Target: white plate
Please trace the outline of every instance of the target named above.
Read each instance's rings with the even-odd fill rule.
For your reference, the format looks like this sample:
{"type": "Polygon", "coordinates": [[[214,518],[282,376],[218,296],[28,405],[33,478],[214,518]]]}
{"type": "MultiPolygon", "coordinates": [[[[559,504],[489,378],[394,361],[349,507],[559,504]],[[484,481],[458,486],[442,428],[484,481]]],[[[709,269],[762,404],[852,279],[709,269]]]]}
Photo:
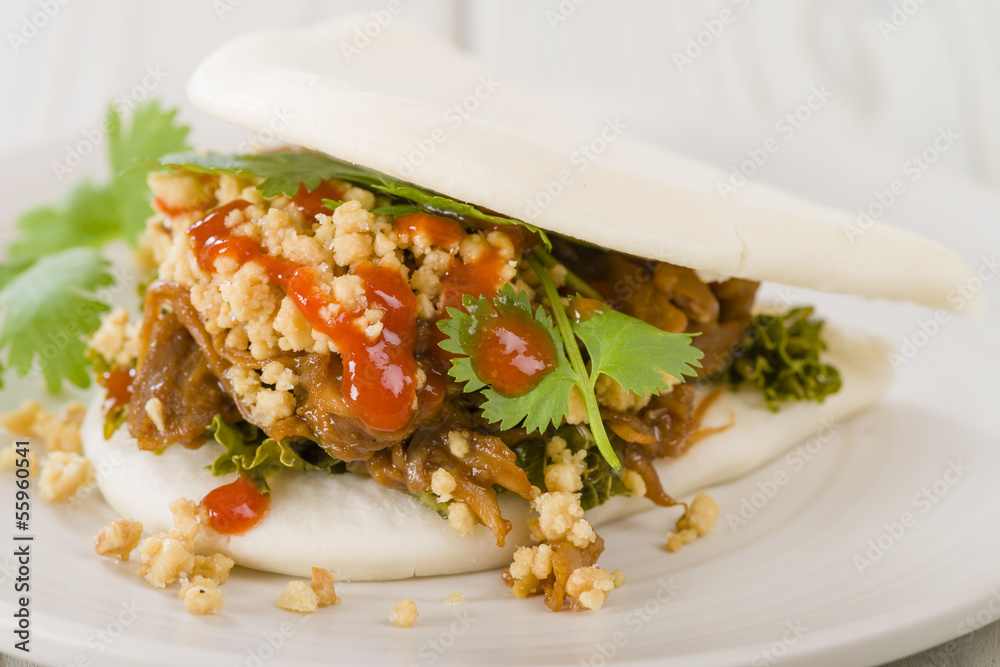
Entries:
{"type": "MultiPolygon", "coordinates": [[[[192,617],[171,593],[152,589],[133,574],[134,564],[119,566],[93,555],[90,539],[113,514],[97,496],[76,507],[50,506],[35,495],[32,522],[32,653],[25,657],[47,664],[151,665],[360,664],[396,665],[495,664],[602,665],[606,663],[700,665],[746,664],[821,665],[873,664],[919,651],[972,629],[963,619],[995,620],[989,603],[1000,585],[1000,530],[995,519],[1000,511],[1000,410],[998,319],[995,312],[982,321],[951,321],[927,339],[913,359],[904,364],[887,400],[863,417],[839,426],[836,436],[796,459],[781,459],[738,482],[712,489],[724,516],[713,533],[675,555],[663,551],[664,534],[677,512],[658,509],[601,530],[608,545],[601,564],[623,569],[630,578],[599,613],[549,613],[538,600],[513,600],[495,572],[387,583],[339,585],[343,605],[300,617],[272,605],[288,578],[238,569],[224,587],[226,611],[218,617],[192,617]],[[394,603],[405,596],[416,600],[421,615],[412,629],[397,629],[386,620],[394,603]],[[726,520],[746,503],[758,505],[743,526],[726,520]],[[442,605],[445,595],[462,588],[466,602],[457,608],[442,605]],[[880,556],[876,562],[859,572],[858,559],[880,556]],[[914,516],[910,527],[895,527],[905,512],[914,516]],[[936,502],[919,500],[926,487],[936,502]]],[[[1000,248],[994,224],[1000,217],[1000,202],[969,186],[931,171],[894,206],[892,216],[951,244],[974,266],[1000,248]]],[[[802,135],[767,167],[767,179],[825,201],[853,208],[871,198],[873,187],[886,185],[900,165],[869,150],[816,142],[802,135]]],[[[815,301],[830,318],[910,340],[934,314],[919,308],[797,292],[798,299],[815,301]]],[[[64,143],[0,161],[0,191],[7,211],[17,211],[57,191],[50,164],[65,153],[64,143]]],[[[714,123],[686,127],[670,139],[726,163],[753,143],[722,136],[714,123]]],[[[0,408],[11,409],[37,387],[11,381],[0,395],[0,408]]],[[[9,627],[14,603],[12,578],[3,571],[0,616],[9,627]]],[[[12,479],[0,478],[0,507],[13,505],[12,479]]],[[[0,650],[13,653],[7,629],[0,650]]],[[[985,285],[996,301],[998,280],[985,285]]]]}

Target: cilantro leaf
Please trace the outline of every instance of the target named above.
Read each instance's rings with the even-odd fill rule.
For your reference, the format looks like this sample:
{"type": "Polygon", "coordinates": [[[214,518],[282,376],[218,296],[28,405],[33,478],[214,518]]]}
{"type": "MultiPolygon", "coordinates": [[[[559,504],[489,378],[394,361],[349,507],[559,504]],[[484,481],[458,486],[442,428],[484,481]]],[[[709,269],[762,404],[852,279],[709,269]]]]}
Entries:
{"type": "Polygon", "coordinates": [[[113,175],[111,181],[102,187],[86,180],[79,183],[59,206],[39,206],[22,214],[17,223],[15,238],[8,248],[8,260],[0,265],[0,307],[6,311],[0,339],[0,351],[7,350],[10,364],[24,377],[38,357],[48,388],[58,392],[64,379],[82,387],[89,385],[82,338],[100,326],[98,314],[108,307],[93,296],[93,290],[113,282],[97,249],[120,238],[134,244],[152,212],[145,175],[126,170],[139,158],[156,158],[165,153],[186,148],[187,127],[175,123],[176,110],[162,110],[157,100],[137,106],[130,123],[124,124],[115,108],[109,108],[107,119],[108,153],[113,175]]]}
{"type": "Polygon", "coordinates": [[[264,197],[271,197],[282,194],[292,197],[297,193],[301,184],[311,191],[317,188],[323,180],[334,178],[370,187],[383,184],[387,178],[376,172],[341,161],[321,153],[303,150],[297,151],[264,152],[255,154],[231,155],[211,151],[202,153],[194,152],[172,153],[147,163],[153,166],[170,166],[203,173],[223,173],[237,176],[263,178],[258,187],[264,197]]]}
{"type": "Polygon", "coordinates": [[[61,252],[40,258],[30,267],[6,284],[0,292],[0,305],[5,313],[3,329],[0,333],[0,354],[6,353],[8,366],[15,368],[22,377],[28,374],[37,358],[49,389],[58,392],[64,378],[81,388],[89,385],[84,338],[99,327],[99,314],[110,308],[93,294],[97,289],[114,282],[108,271],[109,263],[93,248],[71,248],[61,252]]]}
{"type": "Polygon", "coordinates": [[[245,421],[234,424],[227,424],[220,415],[216,415],[208,429],[209,433],[224,449],[208,468],[214,475],[219,476],[234,472],[250,480],[262,492],[269,493],[268,479],[279,470],[321,470],[331,474],[346,472],[345,464],[331,456],[317,444],[311,441],[286,439],[279,442],[266,436],[258,427],[245,421]]]}
{"type": "Polygon", "coordinates": [[[31,210],[21,216],[17,223],[17,237],[8,250],[9,256],[14,259],[31,260],[70,248],[81,246],[99,247],[122,236],[122,231],[113,196],[109,189],[96,186],[86,179],[73,188],[60,207],[43,206],[31,210]]]}
{"type": "Polygon", "coordinates": [[[702,352],[691,344],[692,336],[685,334],[670,334],[652,325],[609,308],[586,320],[574,324],[573,331],[584,344],[590,356],[590,374],[595,378],[602,373],[616,380],[624,390],[643,396],[664,388],[665,373],[679,380],[696,374],[702,352]]]}
{"type": "Polygon", "coordinates": [[[837,392],[842,387],[839,372],[835,367],[821,362],[820,352],[827,348],[822,336],[823,320],[812,317],[813,307],[791,309],[783,314],[762,314],[755,317],[750,328],[743,339],[731,365],[721,376],[733,390],[746,382],[762,390],[769,409],[777,412],[781,403],[790,400],[810,400],[821,402],[829,395],[837,392]]]}
{"type": "Polygon", "coordinates": [[[114,176],[108,188],[113,199],[119,228],[122,236],[133,245],[145,226],[146,220],[153,214],[145,174],[135,172],[133,168],[137,160],[148,160],[158,158],[165,154],[188,148],[186,140],[190,128],[175,123],[176,109],[163,111],[156,99],[136,107],[130,123],[125,127],[116,109],[110,107],[108,113],[108,135],[109,159],[114,176]]]}
{"type": "Polygon", "coordinates": [[[216,152],[188,152],[168,154],[146,163],[149,167],[175,167],[203,173],[219,173],[264,179],[257,187],[266,198],[280,195],[295,196],[301,183],[308,190],[314,190],[324,180],[335,178],[411,203],[377,209],[379,214],[399,215],[420,210],[435,214],[477,220],[494,224],[523,226],[540,235],[547,247],[552,247],[543,230],[516,219],[486,213],[471,205],[444,196],[362,166],[352,164],[315,151],[296,150],[237,155],[228,155],[216,152]]]}
{"type": "Polygon", "coordinates": [[[526,256],[541,281],[555,317],[555,324],[542,307],[533,308],[525,294],[517,295],[509,284],[494,298],[463,296],[464,310],[448,308],[450,319],[439,321],[438,327],[447,336],[439,345],[456,356],[448,373],[457,381],[463,383],[465,392],[480,391],[485,399],[481,407],[483,418],[506,429],[521,425],[530,433],[561,425],[569,414],[569,400],[574,389],[579,391],[586,407],[591,432],[599,452],[613,470],[622,467],[603,424],[595,393],[597,378],[603,374],[615,380],[625,389],[644,396],[669,389],[673,378],[683,381],[684,376],[694,376],[703,353],[691,344],[691,335],[669,333],[609,308],[595,313],[587,320],[571,324],[553,283],[537,258],[530,253],[526,256]],[[515,397],[503,396],[476,374],[470,358],[473,338],[485,318],[500,305],[518,309],[530,316],[552,337],[557,354],[557,365],[530,391],[515,397]],[[579,347],[581,342],[590,356],[590,369],[584,364],[579,347]]]}
{"type": "Polygon", "coordinates": [[[465,311],[455,308],[449,308],[450,319],[439,320],[438,326],[448,337],[439,344],[443,349],[459,356],[453,360],[449,375],[459,382],[465,383],[465,392],[482,390],[485,401],[482,406],[483,417],[507,430],[521,424],[529,432],[544,431],[551,425],[559,425],[568,413],[570,392],[578,381],[560,346],[556,345],[556,366],[530,391],[520,396],[508,397],[501,394],[485,383],[474,371],[470,356],[472,338],[481,325],[483,318],[492,313],[497,304],[518,309],[534,319],[552,338],[554,343],[558,342],[557,334],[550,318],[541,307],[533,310],[526,294],[517,295],[510,284],[504,286],[495,298],[463,296],[465,311]]]}

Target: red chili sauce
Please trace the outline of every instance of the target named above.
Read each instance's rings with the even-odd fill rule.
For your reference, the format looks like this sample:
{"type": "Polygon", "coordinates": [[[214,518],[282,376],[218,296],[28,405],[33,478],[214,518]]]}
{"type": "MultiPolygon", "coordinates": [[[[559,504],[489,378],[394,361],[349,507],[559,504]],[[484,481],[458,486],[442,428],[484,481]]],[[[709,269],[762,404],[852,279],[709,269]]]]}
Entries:
{"type": "Polygon", "coordinates": [[[241,476],[236,481],[210,491],[200,503],[208,512],[208,525],[217,532],[225,534],[239,534],[245,532],[260,522],[268,510],[270,497],[258,491],[252,483],[241,476]]]}
{"type": "Polygon", "coordinates": [[[122,408],[130,403],[132,394],[132,386],[135,375],[135,369],[127,366],[118,365],[103,373],[99,378],[99,382],[105,389],[107,394],[104,406],[106,417],[118,408],[122,408]]]}
{"type": "Polygon", "coordinates": [[[187,230],[194,243],[199,263],[206,270],[214,270],[217,259],[224,257],[243,264],[254,260],[263,266],[271,281],[281,286],[313,328],[329,336],[341,351],[344,363],[342,394],[356,416],[371,430],[392,432],[404,429],[413,417],[416,388],[416,365],[415,358],[417,301],[407,282],[397,271],[364,263],[353,271],[363,280],[369,307],[376,306],[384,310],[381,332],[371,342],[358,323],[364,311],[349,312],[335,307],[334,315],[326,307],[337,306],[328,290],[321,287],[313,270],[298,263],[273,257],[261,252],[259,245],[251,239],[233,234],[224,224],[229,213],[249,206],[247,202],[237,201],[218,208],[187,230]]]}
{"type": "Polygon", "coordinates": [[[535,387],[556,364],[556,351],[551,336],[543,327],[522,310],[507,306],[501,306],[481,322],[481,327],[473,336],[471,342],[472,348],[470,358],[473,369],[480,378],[489,384],[500,394],[507,397],[521,396],[535,387]]]}
{"type": "Polygon", "coordinates": [[[300,184],[297,194],[291,200],[291,204],[296,208],[309,220],[313,220],[317,214],[330,215],[334,212],[322,204],[324,199],[339,201],[343,198],[344,194],[342,190],[328,181],[322,181],[318,187],[311,191],[307,190],[304,184],[300,184]]]}

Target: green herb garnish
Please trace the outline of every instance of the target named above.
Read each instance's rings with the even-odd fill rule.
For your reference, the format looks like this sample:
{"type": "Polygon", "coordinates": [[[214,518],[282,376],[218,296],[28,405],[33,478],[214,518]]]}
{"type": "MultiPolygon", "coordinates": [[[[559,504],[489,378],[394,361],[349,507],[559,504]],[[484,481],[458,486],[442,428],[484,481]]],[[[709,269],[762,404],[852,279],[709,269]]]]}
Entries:
{"type": "Polygon", "coordinates": [[[733,390],[746,382],[762,390],[768,407],[777,412],[782,402],[790,400],[811,400],[820,402],[841,388],[840,374],[835,367],[821,362],[819,353],[827,348],[821,334],[824,321],[812,317],[813,307],[794,308],[780,315],[764,314],[754,317],[752,324],[741,342],[731,365],[721,376],[733,390]]]}
{"type": "Polygon", "coordinates": [[[346,464],[330,455],[316,443],[308,440],[283,440],[279,442],[266,436],[258,427],[245,421],[230,425],[221,419],[221,415],[216,415],[207,431],[224,449],[208,468],[216,476],[235,472],[252,482],[260,492],[269,493],[268,479],[279,470],[319,470],[334,474],[346,472],[346,464]]]}
{"type": "Polygon", "coordinates": [[[145,175],[121,172],[137,159],[148,159],[186,148],[187,127],[175,123],[176,110],[162,110],[156,100],[136,107],[131,123],[125,125],[116,110],[110,107],[106,121],[109,160],[114,174],[109,182],[99,186],[87,180],[81,181],[59,206],[41,206],[28,211],[17,220],[15,237],[8,247],[6,260],[0,266],[0,305],[5,317],[0,337],[0,356],[24,378],[37,360],[50,391],[58,391],[65,380],[82,388],[89,385],[84,339],[99,327],[99,314],[109,308],[94,292],[114,282],[99,248],[121,239],[134,245],[152,211],[145,175]]]}
{"type": "Polygon", "coordinates": [[[94,331],[100,325],[99,314],[109,309],[107,305],[95,297],[95,291],[114,282],[108,271],[109,264],[94,248],[72,248],[39,259],[0,289],[0,306],[4,313],[3,329],[0,333],[0,350],[6,352],[6,363],[16,369],[22,377],[30,372],[36,359],[40,362],[42,373],[50,390],[58,392],[64,379],[79,387],[88,387],[89,379],[84,351],[86,347],[81,337],[94,331]]]}
{"type": "Polygon", "coordinates": [[[399,216],[410,212],[419,211],[504,225],[519,225],[539,234],[546,246],[550,244],[544,232],[536,227],[517,219],[488,214],[471,205],[446,197],[404,181],[314,151],[299,150],[238,155],[228,155],[215,152],[188,152],[171,154],[147,162],[147,166],[180,168],[203,173],[219,173],[265,179],[257,186],[263,196],[270,197],[280,195],[295,196],[301,184],[308,190],[314,190],[324,180],[335,178],[408,202],[374,210],[378,214],[399,216]]]}
{"type": "Polygon", "coordinates": [[[458,356],[448,374],[464,385],[465,392],[481,391],[486,400],[482,405],[483,417],[505,429],[521,424],[529,433],[560,425],[569,414],[569,400],[574,388],[581,393],[592,433],[602,457],[616,470],[622,466],[613,449],[601,418],[595,392],[596,380],[603,374],[617,381],[625,390],[644,396],[669,389],[672,377],[679,380],[694,375],[703,353],[692,345],[690,335],[665,332],[645,322],[608,308],[581,322],[570,322],[558,292],[538,259],[529,253],[526,258],[538,275],[553,312],[555,324],[540,306],[534,312],[525,295],[517,296],[507,284],[494,299],[465,296],[462,301],[467,312],[449,307],[450,319],[441,320],[437,325],[448,338],[440,343],[442,348],[458,356]],[[500,304],[522,310],[545,329],[553,339],[557,353],[557,365],[530,391],[518,397],[504,397],[477,376],[471,364],[471,341],[483,318],[500,304]],[[580,342],[589,355],[589,367],[582,359],[580,342]]]}

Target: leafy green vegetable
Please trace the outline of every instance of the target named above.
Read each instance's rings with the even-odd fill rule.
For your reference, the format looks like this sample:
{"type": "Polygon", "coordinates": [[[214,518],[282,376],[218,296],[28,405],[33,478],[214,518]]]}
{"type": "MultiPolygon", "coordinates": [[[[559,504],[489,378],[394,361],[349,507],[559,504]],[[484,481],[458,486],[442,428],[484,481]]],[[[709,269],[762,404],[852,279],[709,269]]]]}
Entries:
{"type": "Polygon", "coordinates": [[[838,392],[842,384],[839,373],[833,366],[821,362],[819,353],[827,348],[822,336],[823,321],[812,317],[813,307],[792,309],[781,315],[764,314],[756,316],[734,357],[734,361],[721,377],[733,389],[747,382],[762,390],[769,408],[776,412],[782,402],[790,400],[810,400],[821,402],[829,395],[838,392]]]}
{"type": "MultiPolygon", "coordinates": [[[[552,434],[565,439],[570,450],[575,453],[581,450],[588,450],[585,462],[586,467],[582,475],[581,504],[585,511],[602,504],[613,496],[634,494],[621,479],[619,474],[602,455],[590,430],[583,426],[565,425],[552,434]]],[[[533,485],[545,490],[544,469],[551,462],[546,455],[544,442],[540,440],[530,440],[519,443],[513,447],[519,467],[523,469],[533,485]]]]}
{"type": "Polygon", "coordinates": [[[37,358],[48,387],[57,392],[65,379],[80,387],[88,387],[89,379],[81,336],[97,329],[100,314],[109,308],[93,294],[96,290],[114,282],[108,271],[109,264],[95,248],[72,248],[39,259],[0,290],[0,304],[5,314],[3,329],[0,333],[0,352],[6,353],[7,364],[15,368],[22,377],[28,374],[37,358]]]}
{"type": "Polygon", "coordinates": [[[691,344],[691,335],[666,333],[651,325],[608,308],[581,322],[570,323],[559,295],[547,273],[535,257],[528,254],[527,259],[539,276],[556,319],[556,326],[541,307],[533,311],[525,295],[517,296],[510,285],[506,285],[494,299],[463,296],[464,310],[448,308],[450,318],[439,321],[438,326],[447,337],[439,346],[456,355],[449,373],[457,381],[465,383],[464,392],[481,391],[486,400],[482,405],[483,417],[507,430],[520,424],[530,433],[560,425],[568,415],[570,396],[575,387],[580,393],[586,407],[591,431],[601,454],[615,470],[621,467],[604,427],[595,395],[596,382],[601,373],[617,381],[624,389],[643,395],[669,389],[671,376],[678,379],[694,375],[703,353],[691,344]],[[472,339],[485,317],[498,305],[520,309],[535,320],[552,338],[557,352],[556,366],[532,389],[521,396],[507,397],[500,394],[475,373],[470,359],[472,339]],[[590,369],[584,364],[577,339],[583,344],[590,357],[590,369]]]}
{"type": "Polygon", "coordinates": [[[112,107],[107,117],[109,159],[114,175],[109,183],[102,186],[85,180],[76,185],[59,206],[41,206],[26,212],[17,221],[15,238],[8,247],[8,260],[0,264],[0,306],[6,311],[0,341],[0,351],[9,351],[8,364],[24,376],[37,358],[49,389],[57,392],[65,380],[82,387],[89,385],[83,339],[99,327],[99,314],[108,308],[92,294],[97,288],[113,282],[97,249],[120,238],[134,244],[152,212],[145,175],[134,173],[119,173],[139,158],[155,158],[167,152],[186,148],[187,127],[176,124],[174,110],[163,111],[156,100],[137,107],[131,122],[126,125],[112,107]]]}
{"type": "Polygon", "coordinates": [[[301,150],[238,155],[228,155],[215,152],[188,152],[171,154],[146,162],[149,167],[176,167],[204,173],[220,173],[265,179],[257,186],[265,198],[283,194],[294,197],[301,183],[309,190],[313,190],[324,180],[335,178],[412,203],[378,209],[379,214],[398,215],[416,211],[424,211],[497,224],[523,226],[540,235],[546,245],[550,245],[547,237],[543,231],[534,226],[519,220],[485,213],[474,206],[451,199],[390,176],[313,151],[301,150]]]}
{"type": "Polygon", "coordinates": [[[235,472],[251,481],[261,492],[269,493],[268,479],[279,470],[319,470],[334,474],[346,472],[346,464],[331,456],[317,444],[308,440],[289,440],[277,441],[268,437],[258,427],[245,421],[229,425],[219,415],[215,415],[208,432],[224,449],[207,469],[217,476],[235,472]]]}

